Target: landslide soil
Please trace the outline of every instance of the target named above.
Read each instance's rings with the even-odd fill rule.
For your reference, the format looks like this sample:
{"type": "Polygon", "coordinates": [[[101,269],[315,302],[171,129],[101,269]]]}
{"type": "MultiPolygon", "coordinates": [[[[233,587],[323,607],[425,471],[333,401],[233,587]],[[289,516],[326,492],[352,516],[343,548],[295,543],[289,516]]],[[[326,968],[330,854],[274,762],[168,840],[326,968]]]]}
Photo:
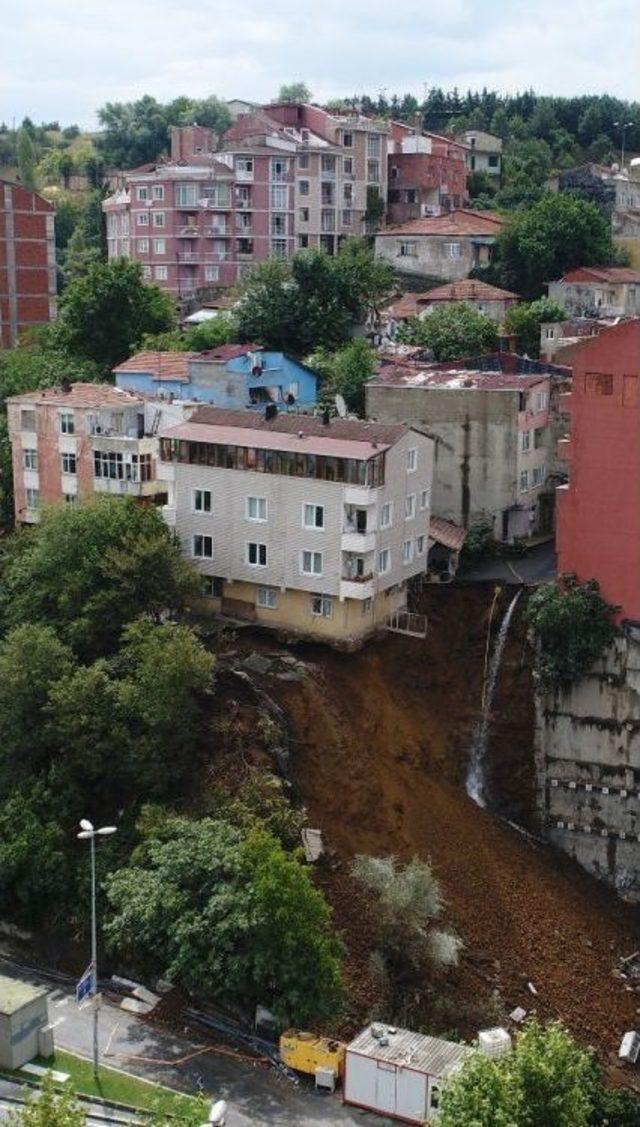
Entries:
{"type": "MultiPolygon", "coordinates": [[[[478,716],[492,587],[463,587],[427,591],[422,597],[430,622],[426,640],[389,635],[354,654],[342,654],[319,647],[298,647],[298,656],[313,663],[314,674],[300,683],[278,685],[277,695],[288,711],[292,735],[291,777],[313,825],[321,828],[332,859],[318,873],[349,946],[348,973],[354,1022],[371,1010],[373,986],[366,966],[375,942],[375,919],[348,873],[355,853],[430,858],[447,898],[446,917],[464,939],[465,952],[460,969],[445,980],[448,1025],[468,1035],[477,1032],[477,1021],[516,1006],[564,1021],[579,1038],[613,1061],[623,1031],[637,1026],[640,998],[612,973],[618,959],[640,947],[638,915],[561,853],[531,840],[467,798],[464,787],[467,753],[478,716]]],[[[529,652],[520,614],[516,615],[507,645],[496,698],[488,768],[497,810],[532,825],[533,699],[529,652]]],[[[498,601],[494,629],[511,596],[506,591],[498,601]]]]}

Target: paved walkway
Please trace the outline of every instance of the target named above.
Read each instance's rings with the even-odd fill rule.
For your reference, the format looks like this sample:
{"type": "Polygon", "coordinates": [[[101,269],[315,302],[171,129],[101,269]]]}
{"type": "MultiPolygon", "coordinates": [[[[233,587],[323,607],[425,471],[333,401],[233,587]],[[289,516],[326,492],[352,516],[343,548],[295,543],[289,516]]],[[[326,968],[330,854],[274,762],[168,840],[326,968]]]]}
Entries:
{"type": "Polygon", "coordinates": [[[556,575],[556,559],[554,543],[549,541],[526,550],[522,555],[509,558],[491,558],[481,562],[476,566],[457,575],[456,582],[462,583],[484,581],[500,581],[510,584],[517,583],[531,585],[554,579],[556,575]]]}

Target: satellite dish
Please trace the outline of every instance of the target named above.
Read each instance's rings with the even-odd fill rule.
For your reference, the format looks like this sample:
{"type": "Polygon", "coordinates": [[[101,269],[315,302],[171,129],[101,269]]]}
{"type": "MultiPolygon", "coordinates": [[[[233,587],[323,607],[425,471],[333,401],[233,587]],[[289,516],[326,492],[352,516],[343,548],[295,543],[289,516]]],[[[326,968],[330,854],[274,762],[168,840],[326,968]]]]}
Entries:
{"type": "Polygon", "coordinates": [[[346,405],[343,396],[338,392],[335,397],[335,402],[337,413],[340,418],[346,418],[347,412],[346,405]]]}

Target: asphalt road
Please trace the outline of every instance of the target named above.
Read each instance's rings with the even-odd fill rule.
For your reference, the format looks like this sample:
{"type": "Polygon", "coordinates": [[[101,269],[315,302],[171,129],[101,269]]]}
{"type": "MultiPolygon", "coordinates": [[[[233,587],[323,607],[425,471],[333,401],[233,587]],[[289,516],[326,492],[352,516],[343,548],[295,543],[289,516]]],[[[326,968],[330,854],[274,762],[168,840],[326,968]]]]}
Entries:
{"type": "Polygon", "coordinates": [[[456,582],[500,581],[510,584],[518,583],[532,585],[553,579],[556,574],[556,556],[553,542],[549,541],[526,550],[522,555],[507,559],[494,558],[483,561],[476,566],[459,574],[456,578],[456,582]]]}
{"type": "MultiPolygon", "coordinates": [[[[227,1127],[332,1127],[342,1124],[364,1127],[391,1127],[390,1120],[343,1106],[339,1094],[319,1094],[303,1080],[297,1087],[270,1067],[238,1060],[214,1051],[205,1040],[195,1040],[189,1030],[182,1037],[160,1030],[113,1005],[105,1002],[100,1010],[99,1041],[101,1063],[191,1094],[196,1094],[198,1079],[202,1079],[204,1095],[213,1100],[226,1099],[228,1106],[227,1127]]],[[[74,997],[60,988],[52,988],[49,997],[49,1017],[53,1025],[56,1047],[88,1057],[92,1054],[92,1010],[77,1006],[74,997]]],[[[44,977],[22,972],[3,961],[2,974],[47,984],[44,977]]]]}

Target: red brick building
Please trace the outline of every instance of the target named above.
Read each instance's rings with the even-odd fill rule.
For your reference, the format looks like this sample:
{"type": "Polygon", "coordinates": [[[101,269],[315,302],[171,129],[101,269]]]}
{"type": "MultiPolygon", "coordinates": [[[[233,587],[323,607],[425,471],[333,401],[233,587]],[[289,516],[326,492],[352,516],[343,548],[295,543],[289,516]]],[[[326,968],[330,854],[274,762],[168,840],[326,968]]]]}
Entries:
{"type": "Polygon", "coordinates": [[[469,149],[465,145],[434,133],[417,133],[408,126],[392,122],[388,161],[388,224],[401,224],[411,220],[434,216],[465,206],[468,201],[466,156],[469,149]]]}
{"type": "Polygon", "coordinates": [[[30,326],[47,323],[56,317],[56,271],[53,205],[40,195],[12,182],[0,180],[0,349],[13,346],[22,332],[30,326]]]}
{"type": "Polygon", "coordinates": [[[559,573],[575,573],[581,582],[593,578],[599,582],[604,599],[621,607],[618,618],[640,621],[640,320],[636,319],[621,323],[562,352],[563,360],[573,366],[572,392],[565,397],[570,419],[570,437],[559,444],[568,465],[569,483],[557,489],[557,540],[559,573]]]}

